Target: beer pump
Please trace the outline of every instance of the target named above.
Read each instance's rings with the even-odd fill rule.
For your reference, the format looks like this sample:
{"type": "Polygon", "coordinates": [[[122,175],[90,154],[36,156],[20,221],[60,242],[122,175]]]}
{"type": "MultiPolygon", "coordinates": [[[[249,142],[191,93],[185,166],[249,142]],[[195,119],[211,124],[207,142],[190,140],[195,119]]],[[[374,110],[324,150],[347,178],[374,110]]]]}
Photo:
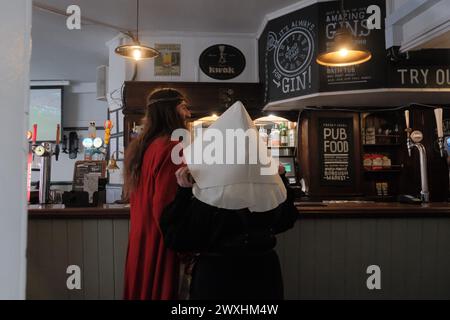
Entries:
{"type": "Polygon", "coordinates": [[[441,157],[446,158],[449,174],[449,191],[450,189],[450,137],[447,133],[446,137],[444,137],[443,122],[443,109],[441,108],[435,108],[434,111],[436,123],[437,130],[437,134],[438,138],[437,141],[441,157]]]}
{"type": "Polygon", "coordinates": [[[421,198],[422,202],[429,202],[428,174],[427,173],[427,161],[426,150],[424,146],[421,142],[423,140],[423,136],[422,132],[418,130],[414,130],[410,127],[410,123],[409,110],[405,110],[405,115],[407,140],[407,147],[409,156],[411,156],[412,150],[414,147],[418,149],[419,153],[420,164],[421,186],[421,198]]]}
{"type": "Polygon", "coordinates": [[[34,142],[32,149],[34,154],[40,158],[40,166],[39,189],[39,204],[46,204],[50,202],[49,196],[50,192],[51,168],[52,157],[54,154],[57,161],[59,156],[60,129],[60,125],[58,123],[57,127],[56,140],[54,145],[48,142],[44,142],[40,144],[35,144],[34,142]]]}

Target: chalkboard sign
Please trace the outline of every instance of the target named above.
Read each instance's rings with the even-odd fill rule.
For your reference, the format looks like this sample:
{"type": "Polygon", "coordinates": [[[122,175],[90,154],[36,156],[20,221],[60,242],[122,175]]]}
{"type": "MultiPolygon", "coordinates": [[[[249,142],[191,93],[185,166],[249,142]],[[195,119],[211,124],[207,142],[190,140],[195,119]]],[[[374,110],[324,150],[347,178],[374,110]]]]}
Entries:
{"type": "Polygon", "coordinates": [[[321,171],[320,184],[330,186],[344,186],[351,185],[354,180],[354,152],[353,129],[353,118],[319,118],[318,122],[320,153],[320,165],[321,171]]]}
{"type": "Polygon", "coordinates": [[[385,0],[372,0],[368,1],[354,0],[346,0],[344,3],[345,17],[341,14],[340,1],[334,1],[321,3],[319,8],[318,42],[319,52],[325,52],[331,48],[334,44],[336,31],[343,25],[352,33],[354,44],[358,44],[359,47],[364,48],[370,51],[372,55],[371,60],[359,65],[344,67],[328,67],[320,66],[319,71],[319,75],[320,91],[330,92],[348,90],[358,90],[384,87],[386,82],[386,61],[385,38],[385,28],[384,23],[386,15],[385,0]],[[367,19],[373,14],[366,9],[371,5],[375,5],[380,8],[381,20],[381,29],[369,29],[367,26],[367,19]]]}
{"type": "Polygon", "coordinates": [[[259,62],[260,78],[263,83],[264,89],[264,103],[271,101],[283,100],[291,97],[300,96],[318,91],[318,65],[314,62],[317,52],[317,33],[318,3],[296,11],[276,19],[269,21],[264,31],[259,39],[259,62]]]}
{"type": "Polygon", "coordinates": [[[385,18],[385,0],[372,0],[368,1],[354,0],[345,0],[345,15],[341,14],[340,1],[319,2],[269,21],[266,26],[258,41],[260,79],[264,87],[264,103],[276,101],[322,92],[378,88],[386,86],[386,60],[384,18],[385,18]],[[347,67],[329,67],[319,66],[315,61],[319,53],[327,51],[334,43],[336,31],[344,24],[353,35],[354,42],[367,49],[372,53],[372,60],[360,65],[347,67]],[[366,12],[369,5],[378,5],[381,12],[381,29],[368,30],[367,25],[367,19],[371,14],[366,12]]]}
{"type": "Polygon", "coordinates": [[[77,161],[74,168],[73,187],[73,191],[83,191],[84,183],[84,178],[86,174],[94,173],[98,173],[100,178],[106,178],[106,161],[77,161]]]}
{"type": "Polygon", "coordinates": [[[399,47],[395,47],[390,50],[391,58],[388,70],[388,87],[397,88],[450,88],[450,49],[423,49],[417,52],[413,51],[404,54],[399,52],[399,47]]]}

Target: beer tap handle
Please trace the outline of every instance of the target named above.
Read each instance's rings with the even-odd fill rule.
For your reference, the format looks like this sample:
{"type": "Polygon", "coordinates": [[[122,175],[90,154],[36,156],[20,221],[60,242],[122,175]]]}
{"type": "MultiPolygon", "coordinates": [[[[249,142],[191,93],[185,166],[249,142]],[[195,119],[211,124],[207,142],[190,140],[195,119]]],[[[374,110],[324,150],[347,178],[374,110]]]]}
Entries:
{"type": "Polygon", "coordinates": [[[410,127],[410,117],[409,110],[405,110],[404,112],[406,125],[406,129],[405,129],[407,136],[407,143],[408,155],[411,157],[412,144],[410,136],[412,130],[410,127]]]}
{"type": "Polygon", "coordinates": [[[443,136],[443,131],[442,112],[443,112],[442,108],[437,108],[433,110],[435,111],[434,112],[436,121],[437,129],[437,134],[439,138],[442,138],[443,136]]]}
{"type": "Polygon", "coordinates": [[[443,111],[442,108],[435,108],[434,111],[437,129],[438,142],[439,146],[440,152],[441,157],[444,157],[444,148],[443,129],[442,115],[443,111]]]}
{"type": "Polygon", "coordinates": [[[405,112],[403,113],[405,113],[406,129],[410,129],[410,119],[409,110],[405,110],[405,112]]]}
{"type": "Polygon", "coordinates": [[[37,135],[37,124],[35,124],[33,125],[32,140],[32,144],[33,146],[36,145],[37,135]]]}
{"type": "Polygon", "coordinates": [[[54,152],[56,161],[58,161],[60,150],[60,124],[57,124],[56,139],[55,150],[54,152]]]}

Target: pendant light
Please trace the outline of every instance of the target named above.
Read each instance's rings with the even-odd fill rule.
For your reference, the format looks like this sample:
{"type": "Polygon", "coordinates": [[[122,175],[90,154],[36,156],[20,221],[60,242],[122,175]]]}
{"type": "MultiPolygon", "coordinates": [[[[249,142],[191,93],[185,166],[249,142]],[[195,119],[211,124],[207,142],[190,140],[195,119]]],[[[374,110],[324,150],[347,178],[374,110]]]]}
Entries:
{"type": "Polygon", "coordinates": [[[372,57],[371,52],[354,44],[353,37],[350,30],[346,26],[344,6],[343,0],[341,0],[341,13],[343,17],[343,25],[336,32],[333,43],[330,49],[326,52],[319,54],[316,60],[317,63],[324,66],[340,67],[356,65],[369,61],[372,57]]]}
{"type": "Polygon", "coordinates": [[[133,37],[133,44],[121,45],[115,49],[115,53],[127,58],[133,59],[137,61],[144,59],[153,58],[158,57],[159,53],[156,49],[146,46],[141,45],[139,41],[139,0],[137,0],[136,21],[136,38],[133,37]]]}

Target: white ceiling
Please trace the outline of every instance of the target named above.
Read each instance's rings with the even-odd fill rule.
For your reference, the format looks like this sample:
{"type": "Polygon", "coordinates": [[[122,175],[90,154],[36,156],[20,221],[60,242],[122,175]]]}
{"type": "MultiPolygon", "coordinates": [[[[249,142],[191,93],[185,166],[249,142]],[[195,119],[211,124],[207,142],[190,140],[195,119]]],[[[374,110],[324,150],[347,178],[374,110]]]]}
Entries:
{"type": "MultiPolygon", "coordinates": [[[[96,66],[108,63],[108,51],[105,43],[116,35],[117,31],[100,26],[92,25],[84,25],[81,30],[69,31],[66,27],[66,18],[61,16],[33,8],[32,38],[33,44],[31,66],[31,80],[52,80],[95,81],[96,66]]],[[[299,1],[300,0],[140,0],[140,29],[153,32],[166,31],[200,32],[217,33],[257,33],[265,15],[299,1]]],[[[86,17],[127,29],[135,30],[136,18],[136,1],[132,0],[33,0],[38,3],[65,11],[68,5],[75,4],[80,6],[82,16],[86,17]]]]}

